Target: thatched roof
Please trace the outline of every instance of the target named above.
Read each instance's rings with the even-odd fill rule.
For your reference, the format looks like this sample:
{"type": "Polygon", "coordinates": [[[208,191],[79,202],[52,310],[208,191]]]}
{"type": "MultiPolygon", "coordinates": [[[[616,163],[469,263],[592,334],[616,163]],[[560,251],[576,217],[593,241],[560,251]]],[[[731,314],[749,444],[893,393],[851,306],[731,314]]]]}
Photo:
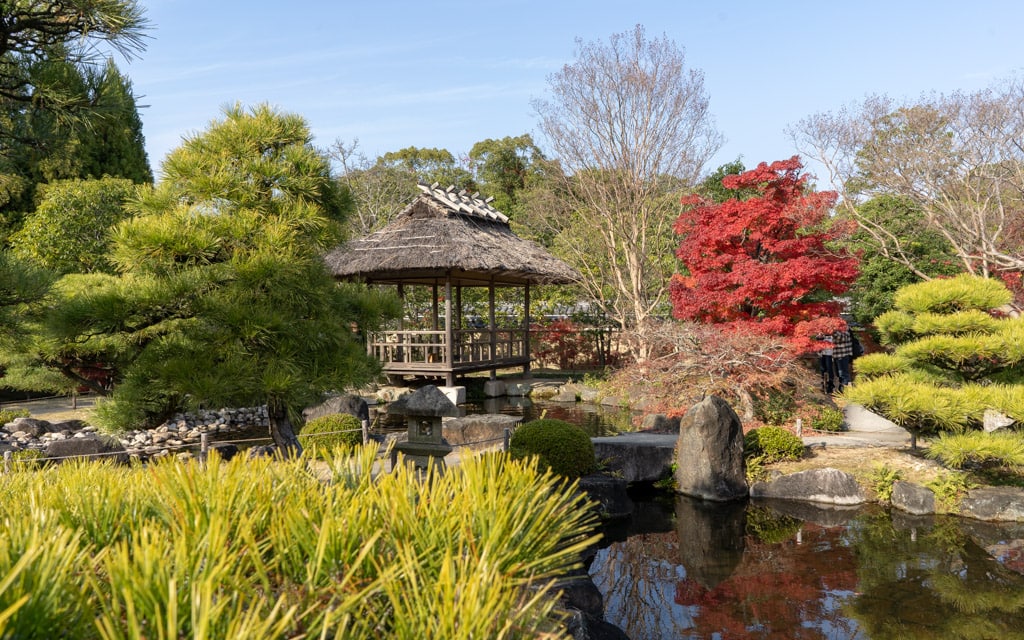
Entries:
{"type": "Polygon", "coordinates": [[[440,189],[435,185],[419,185],[422,193],[384,228],[365,237],[348,242],[330,252],[324,259],[336,278],[383,283],[437,283],[449,275],[454,283],[466,285],[507,284],[567,284],[580,279],[576,271],[538,245],[515,235],[510,228],[508,218],[476,194],[440,189]]]}

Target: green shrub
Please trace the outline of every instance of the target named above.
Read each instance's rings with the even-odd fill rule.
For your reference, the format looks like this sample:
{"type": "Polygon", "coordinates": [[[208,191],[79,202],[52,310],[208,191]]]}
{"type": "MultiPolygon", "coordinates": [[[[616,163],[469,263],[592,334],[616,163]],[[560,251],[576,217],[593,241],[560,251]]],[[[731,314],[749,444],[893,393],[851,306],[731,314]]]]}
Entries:
{"type": "Polygon", "coordinates": [[[298,437],[300,444],[305,448],[314,449],[324,451],[340,447],[354,447],[362,444],[362,423],[358,417],[348,414],[332,414],[310,420],[302,428],[298,437]]]}
{"type": "Polygon", "coordinates": [[[887,465],[883,464],[876,464],[871,475],[871,485],[880,501],[890,502],[895,482],[902,479],[903,475],[901,471],[897,469],[893,469],[887,465]]]}
{"type": "Polygon", "coordinates": [[[569,478],[576,478],[594,472],[597,466],[594,448],[589,436],[580,428],[565,421],[554,419],[541,419],[526,423],[517,428],[513,434],[510,443],[510,453],[514,459],[537,456],[540,465],[559,475],[569,478]]]}
{"type": "Polygon", "coordinates": [[[755,400],[755,416],[767,425],[781,426],[788,423],[793,417],[796,405],[793,395],[776,389],[769,389],[766,395],[755,400]]]}
{"type": "Polygon", "coordinates": [[[964,473],[956,472],[941,475],[925,485],[934,492],[937,505],[940,510],[948,512],[956,510],[960,501],[970,489],[977,487],[964,473]]]}
{"type": "Polygon", "coordinates": [[[30,417],[30,412],[25,409],[0,409],[0,426],[8,423],[19,417],[30,417]]]}
{"type": "Polygon", "coordinates": [[[768,426],[752,430],[744,437],[745,454],[748,458],[760,456],[765,464],[787,459],[796,460],[803,456],[805,447],[801,439],[789,431],[780,427],[768,426]]]}
{"type": "Polygon", "coordinates": [[[843,430],[845,419],[844,413],[840,410],[828,407],[824,407],[819,412],[811,421],[811,428],[818,431],[834,432],[838,432],[843,430]]]}
{"type": "Polygon", "coordinates": [[[960,434],[943,433],[931,443],[926,455],[930,458],[937,460],[946,466],[958,469],[971,465],[978,466],[990,465],[1016,467],[1024,466],[1024,434],[1008,431],[992,433],[981,431],[971,431],[960,434]]]}

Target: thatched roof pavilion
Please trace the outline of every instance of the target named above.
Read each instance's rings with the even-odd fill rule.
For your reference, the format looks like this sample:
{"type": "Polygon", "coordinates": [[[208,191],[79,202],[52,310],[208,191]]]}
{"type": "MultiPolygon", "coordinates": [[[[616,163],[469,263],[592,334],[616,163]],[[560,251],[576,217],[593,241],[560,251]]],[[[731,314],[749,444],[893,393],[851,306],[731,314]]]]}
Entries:
{"type": "Polygon", "coordinates": [[[422,193],[381,230],[338,247],[327,255],[325,261],[336,278],[397,286],[401,296],[406,285],[425,285],[433,288],[434,328],[424,331],[391,331],[369,337],[368,349],[382,361],[386,373],[393,375],[411,374],[444,377],[450,386],[456,374],[490,369],[493,377],[498,367],[521,366],[529,372],[529,288],[531,284],[568,284],[579,280],[579,273],[534,243],[518,237],[511,230],[508,218],[477,196],[451,187],[442,190],[436,185],[418,185],[422,193]],[[514,329],[499,329],[495,322],[494,287],[521,287],[524,291],[524,325],[514,329]],[[486,329],[462,327],[461,287],[487,287],[489,291],[489,322],[486,329]],[[443,325],[439,312],[440,300],[444,305],[443,325]]]}

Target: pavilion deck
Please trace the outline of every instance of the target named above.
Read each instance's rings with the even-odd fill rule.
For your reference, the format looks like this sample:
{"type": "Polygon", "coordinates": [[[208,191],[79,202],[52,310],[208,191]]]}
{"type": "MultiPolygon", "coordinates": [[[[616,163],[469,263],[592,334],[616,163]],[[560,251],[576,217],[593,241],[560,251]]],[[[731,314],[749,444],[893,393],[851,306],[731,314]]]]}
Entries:
{"type": "Polygon", "coordinates": [[[443,330],[392,330],[375,332],[369,335],[367,343],[368,354],[376,358],[381,363],[385,373],[391,375],[420,375],[430,377],[442,377],[451,382],[455,374],[514,367],[528,367],[530,361],[527,330],[520,328],[501,328],[493,330],[484,329],[452,330],[450,340],[447,332],[443,330]]]}

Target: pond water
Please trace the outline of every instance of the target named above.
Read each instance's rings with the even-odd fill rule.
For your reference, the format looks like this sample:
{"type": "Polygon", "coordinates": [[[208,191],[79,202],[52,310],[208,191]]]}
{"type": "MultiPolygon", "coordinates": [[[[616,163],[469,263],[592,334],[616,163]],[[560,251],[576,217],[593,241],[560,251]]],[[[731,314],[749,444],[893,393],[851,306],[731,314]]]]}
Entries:
{"type": "Polygon", "coordinates": [[[992,524],[950,517],[917,517],[873,507],[839,509],[782,501],[717,504],[688,499],[641,496],[631,521],[608,527],[604,544],[590,563],[589,573],[604,597],[606,620],[622,628],[632,640],[691,638],[713,639],[748,638],[870,639],[909,638],[1024,638],[1024,524],[992,524]]]}
{"type": "MultiPolygon", "coordinates": [[[[518,416],[525,422],[541,418],[560,419],[579,426],[592,437],[606,436],[634,429],[630,424],[635,414],[627,409],[584,403],[555,402],[543,400],[533,400],[527,397],[501,397],[474,401],[459,406],[465,414],[500,414],[518,416]]],[[[387,417],[386,413],[378,412],[375,407],[371,412],[371,419],[375,428],[385,432],[405,429],[404,418],[400,416],[387,417]]]]}

